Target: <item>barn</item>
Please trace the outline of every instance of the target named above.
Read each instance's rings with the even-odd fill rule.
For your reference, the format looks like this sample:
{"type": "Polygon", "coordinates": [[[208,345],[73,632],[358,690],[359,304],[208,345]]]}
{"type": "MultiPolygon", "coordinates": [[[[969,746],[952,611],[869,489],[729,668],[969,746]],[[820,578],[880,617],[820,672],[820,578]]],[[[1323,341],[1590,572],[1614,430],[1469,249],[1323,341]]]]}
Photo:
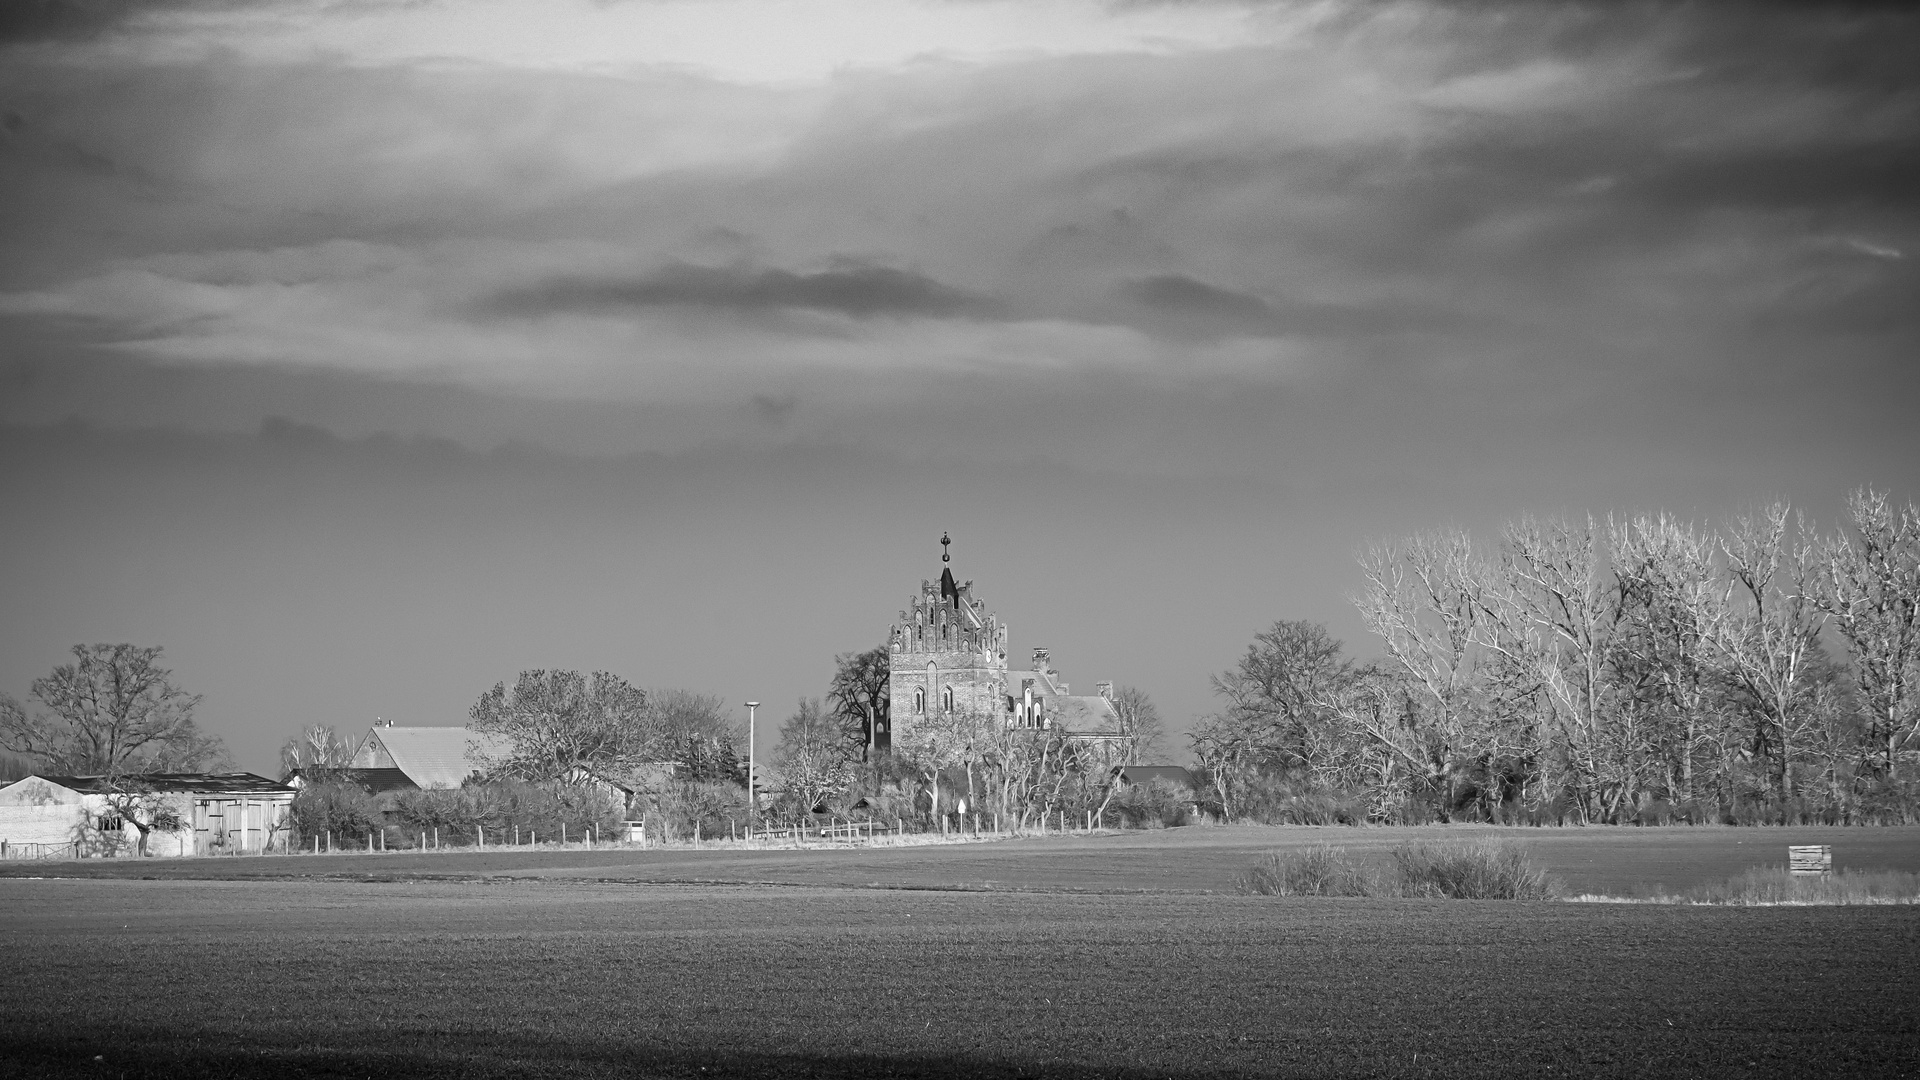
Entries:
{"type": "MultiPolygon", "coordinates": [[[[157,773],[140,775],[137,780],[154,798],[170,804],[184,826],[174,831],[153,830],[148,839],[148,855],[170,857],[285,850],[287,813],[296,789],[250,773],[157,773]]],[[[0,789],[0,856],[11,858],[86,857],[130,854],[138,850],[139,830],[112,810],[108,797],[115,789],[106,776],[35,775],[0,789]]]]}

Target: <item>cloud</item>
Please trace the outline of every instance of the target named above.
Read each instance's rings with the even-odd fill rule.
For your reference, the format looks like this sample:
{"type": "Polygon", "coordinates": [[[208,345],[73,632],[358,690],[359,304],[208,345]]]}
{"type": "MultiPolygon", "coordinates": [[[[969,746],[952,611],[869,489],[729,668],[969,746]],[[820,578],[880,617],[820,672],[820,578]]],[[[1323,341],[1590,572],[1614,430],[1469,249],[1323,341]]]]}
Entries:
{"type": "Polygon", "coordinates": [[[128,22],[176,12],[208,12],[229,11],[246,5],[250,0],[19,0],[0,5],[0,43],[85,40],[105,33],[128,22]]]}
{"type": "Polygon", "coordinates": [[[1317,337],[1334,336],[1355,337],[1423,329],[1460,328],[1470,323],[1466,317],[1423,308],[1420,304],[1386,301],[1371,307],[1276,298],[1271,300],[1219,287],[1179,274],[1167,274],[1126,281],[1116,290],[1121,299],[1139,310],[1132,323],[1159,333],[1208,338],[1236,335],[1272,337],[1301,336],[1317,337]]]}
{"type": "Polygon", "coordinates": [[[798,404],[798,397],[790,392],[783,394],[757,394],[753,396],[752,403],[756,413],[767,424],[777,426],[785,423],[792,415],[798,404]]]}
{"type": "Polygon", "coordinates": [[[34,46],[0,72],[0,108],[21,118],[0,141],[0,305],[21,324],[67,328],[93,345],[171,365],[315,369],[532,394],[688,403],[758,422],[742,401],[804,399],[787,424],[828,423],[814,379],[903,408],[945,379],[988,378],[1010,388],[1112,375],[1155,393],[1176,382],[1272,387],[1311,377],[1513,387],[1528,375],[1577,387],[1616,371],[1689,379],[1754,362],[1756,330],[1811,357],[1837,324],[1892,356],[1916,331],[1899,253],[1916,244],[1920,98],[1906,66],[1917,24],[1899,13],[1766,8],[1757,31],[1731,10],[1406,3],[1287,5],[898,4],[824,5],[823,26],[865,20],[860,41],[821,33],[794,62],[700,60],[735,40],[710,28],[731,19],[746,43],[775,39],[797,9],[781,4],[474,3],[302,6],[155,14],[91,44],[34,46]],[[625,33],[644,21],[685,17],[686,47],[625,33]],[[955,19],[974,28],[947,52],[925,45],[955,19]]]}
{"type": "Polygon", "coordinates": [[[858,319],[888,316],[951,317],[988,317],[1005,311],[998,300],[946,286],[922,274],[847,258],[834,258],[826,269],[807,273],[739,265],[713,267],[675,263],[654,272],[630,278],[559,277],[531,286],[507,290],[488,299],[482,306],[500,315],[529,316],[574,312],[594,314],[668,306],[683,306],[749,313],[796,309],[835,313],[858,319]]]}

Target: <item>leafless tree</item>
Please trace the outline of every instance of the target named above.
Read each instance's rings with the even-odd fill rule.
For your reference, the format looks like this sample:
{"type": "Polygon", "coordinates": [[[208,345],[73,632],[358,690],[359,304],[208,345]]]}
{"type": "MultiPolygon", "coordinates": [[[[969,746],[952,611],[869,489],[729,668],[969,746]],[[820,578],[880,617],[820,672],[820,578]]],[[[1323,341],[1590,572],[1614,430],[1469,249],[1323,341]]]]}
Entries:
{"type": "Polygon", "coordinates": [[[103,797],[106,808],[112,816],[134,827],[138,833],[137,852],[142,857],[148,856],[150,834],[155,831],[176,832],[185,826],[175,798],[159,790],[149,781],[138,775],[109,777],[106,791],[103,797]]]}
{"type": "Polygon", "coordinates": [[[1724,711],[1716,703],[1722,683],[1706,634],[1720,622],[1724,593],[1718,585],[1712,538],[1691,525],[1663,514],[1632,516],[1610,524],[1609,557],[1615,576],[1620,625],[1614,636],[1614,669],[1628,707],[1646,700],[1664,717],[1670,730],[1663,758],[1668,772],[1666,787],[1677,797],[1689,803],[1699,796],[1696,771],[1701,754],[1712,750],[1724,765],[1730,749],[1725,742],[1724,711]]]}
{"type": "Polygon", "coordinates": [[[1759,721],[1755,744],[1772,760],[1776,791],[1783,800],[1793,795],[1791,763],[1800,729],[1810,718],[1802,707],[1804,682],[1819,654],[1818,639],[1824,618],[1814,595],[1816,551],[1805,524],[1785,502],[1776,502],[1758,511],[1736,517],[1720,541],[1726,576],[1726,600],[1717,607],[1708,640],[1724,659],[1732,677],[1750,695],[1759,721]]]}
{"type": "Polygon", "coordinates": [[[1465,765],[1489,756],[1497,745],[1485,715],[1476,708],[1478,644],[1491,638],[1481,623],[1495,603],[1492,573],[1474,552],[1470,538],[1461,530],[1416,535],[1401,547],[1373,545],[1359,558],[1366,584],[1354,602],[1367,626],[1380,637],[1389,663],[1404,671],[1421,693],[1421,707],[1406,714],[1419,729],[1403,732],[1402,741],[1422,747],[1426,783],[1444,791],[1443,807],[1452,807],[1465,765]]]}
{"type": "Polygon", "coordinates": [[[1848,645],[1862,706],[1868,718],[1867,735],[1880,772],[1889,778],[1897,778],[1902,754],[1920,735],[1920,578],[1920,509],[1911,504],[1895,509],[1885,494],[1862,488],[1852,493],[1846,506],[1853,532],[1836,535],[1819,547],[1816,600],[1848,645]]]}
{"type": "Polygon", "coordinates": [[[329,726],[312,725],[285,743],[281,749],[282,777],[290,777],[297,771],[308,780],[319,781],[350,766],[356,749],[354,741],[329,726]]]}
{"type": "Polygon", "coordinates": [[[120,644],[74,645],[74,661],[31,683],[31,696],[50,711],[30,713],[11,697],[0,701],[0,747],[37,758],[50,768],[78,774],[129,775],[142,772],[195,770],[222,763],[226,754],[218,739],[199,730],[192,715],[201,699],[174,685],[171,671],[159,665],[161,648],[120,644]]]}
{"type": "Polygon", "coordinates": [[[1124,754],[1126,764],[1140,764],[1154,759],[1161,750],[1164,737],[1164,725],[1155,705],[1149,696],[1139,688],[1122,685],[1114,689],[1111,702],[1117,716],[1120,730],[1128,737],[1124,754]]]}
{"type": "Polygon", "coordinates": [[[807,810],[816,807],[824,798],[845,791],[853,779],[853,763],[857,758],[857,750],[843,739],[838,717],[824,710],[819,699],[801,698],[795,711],[782,725],[774,759],[785,786],[807,810]]]}
{"type": "Polygon", "coordinates": [[[827,697],[841,726],[842,738],[852,744],[863,762],[868,756],[868,748],[875,743],[875,726],[890,731],[890,653],[887,645],[883,643],[866,651],[840,654],[835,657],[836,671],[829,687],[827,697]]]}
{"type": "Polygon", "coordinates": [[[1583,814],[1597,808],[1611,815],[1633,791],[1632,762],[1640,743],[1631,729],[1632,714],[1608,709],[1608,660],[1617,607],[1609,602],[1611,589],[1594,524],[1574,525],[1565,521],[1524,519],[1505,528],[1499,563],[1501,589],[1489,597],[1477,627],[1479,643],[1517,664],[1534,669],[1561,731],[1569,785],[1583,814]]]}
{"type": "Polygon", "coordinates": [[[483,695],[470,711],[470,727],[475,731],[506,736],[507,749],[482,764],[489,775],[532,781],[623,781],[637,765],[657,759],[667,733],[659,714],[649,708],[646,693],[616,676],[600,671],[587,676],[575,671],[530,670],[522,673],[511,691],[502,682],[483,695]]]}

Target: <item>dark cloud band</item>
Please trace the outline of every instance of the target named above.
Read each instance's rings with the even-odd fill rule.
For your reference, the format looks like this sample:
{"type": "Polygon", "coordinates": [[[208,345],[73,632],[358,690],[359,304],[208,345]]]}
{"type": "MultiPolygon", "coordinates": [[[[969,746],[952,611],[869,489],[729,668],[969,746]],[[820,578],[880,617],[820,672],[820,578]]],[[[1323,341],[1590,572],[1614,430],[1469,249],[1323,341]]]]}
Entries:
{"type": "Polygon", "coordinates": [[[997,300],[951,287],[916,272],[849,260],[837,260],[825,270],[807,273],[745,266],[713,267],[676,263],[649,274],[629,278],[565,276],[495,295],[482,307],[493,314],[521,317],[574,312],[601,313],[640,308],[683,306],[742,312],[764,312],[792,309],[832,312],[861,319],[890,316],[946,318],[986,318],[1002,314],[1005,306],[997,300]]]}

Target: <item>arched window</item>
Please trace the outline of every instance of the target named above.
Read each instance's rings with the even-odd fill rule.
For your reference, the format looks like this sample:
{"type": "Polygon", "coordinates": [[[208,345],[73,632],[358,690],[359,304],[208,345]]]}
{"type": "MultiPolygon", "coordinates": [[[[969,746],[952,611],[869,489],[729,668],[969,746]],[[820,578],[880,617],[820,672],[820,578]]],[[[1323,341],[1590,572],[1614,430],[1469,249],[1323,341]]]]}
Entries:
{"type": "Polygon", "coordinates": [[[924,714],[925,710],[925,691],[921,688],[916,688],[914,692],[913,705],[913,712],[916,714],[924,714]]]}
{"type": "Polygon", "coordinates": [[[954,691],[952,685],[948,685],[944,688],[943,695],[943,707],[945,711],[950,713],[954,711],[954,691]]]}

